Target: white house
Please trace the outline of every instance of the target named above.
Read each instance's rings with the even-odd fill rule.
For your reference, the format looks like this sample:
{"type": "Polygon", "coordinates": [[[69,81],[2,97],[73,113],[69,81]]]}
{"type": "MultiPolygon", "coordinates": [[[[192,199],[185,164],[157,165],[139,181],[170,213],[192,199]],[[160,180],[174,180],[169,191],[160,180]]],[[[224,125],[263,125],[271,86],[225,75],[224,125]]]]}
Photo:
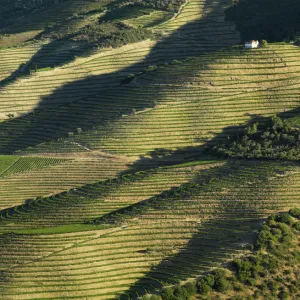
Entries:
{"type": "Polygon", "coordinates": [[[246,42],[245,43],[245,48],[250,48],[248,49],[257,48],[259,45],[259,41],[255,40],[251,40],[246,42]]]}

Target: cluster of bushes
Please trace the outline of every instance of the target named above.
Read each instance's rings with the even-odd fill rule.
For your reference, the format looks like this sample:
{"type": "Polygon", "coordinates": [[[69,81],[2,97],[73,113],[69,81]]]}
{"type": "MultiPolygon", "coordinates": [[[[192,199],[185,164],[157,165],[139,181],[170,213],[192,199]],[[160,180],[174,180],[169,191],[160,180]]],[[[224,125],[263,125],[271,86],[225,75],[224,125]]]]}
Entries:
{"type": "Polygon", "coordinates": [[[209,293],[213,292],[217,292],[224,293],[232,289],[232,279],[229,275],[229,271],[224,269],[214,269],[211,273],[207,275],[202,277],[198,282],[189,282],[184,285],[178,285],[171,287],[166,288],[162,291],[161,298],[156,298],[160,296],[154,296],[157,297],[149,300],[163,299],[164,300],[188,300],[193,298],[196,294],[201,297],[206,297],[209,293]]]}
{"type": "Polygon", "coordinates": [[[177,285],[173,287],[169,287],[164,289],[161,296],[163,298],[161,299],[170,300],[182,300],[189,299],[197,293],[197,289],[195,283],[193,282],[189,282],[184,285],[177,285]]]}
{"type": "Polygon", "coordinates": [[[177,285],[170,287],[164,288],[161,295],[162,296],[154,295],[147,297],[143,297],[146,299],[153,300],[157,300],[161,299],[166,300],[188,300],[193,298],[196,294],[204,296],[213,291],[222,292],[222,293],[233,288],[228,278],[228,271],[224,269],[215,269],[209,274],[203,277],[197,282],[188,282],[183,285],[177,285]]]}
{"type": "Polygon", "coordinates": [[[136,42],[150,38],[154,38],[154,34],[150,31],[142,28],[134,28],[126,25],[120,22],[114,21],[99,24],[89,25],[84,28],[71,38],[76,41],[82,41],[101,47],[119,47],[126,44],[136,42]]]}
{"type": "Polygon", "coordinates": [[[158,9],[172,11],[177,11],[180,7],[181,5],[185,3],[185,0],[120,0],[122,1],[117,1],[117,3],[116,5],[120,7],[121,6],[133,4],[136,4],[141,5],[145,7],[155,8],[158,9]]]}
{"type": "Polygon", "coordinates": [[[296,160],[300,159],[300,132],[299,128],[293,127],[290,124],[288,120],[282,120],[277,116],[271,118],[265,123],[256,123],[247,127],[244,131],[237,131],[236,136],[230,137],[224,144],[213,146],[213,151],[219,155],[229,157],[261,158],[296,160]]]}
{"type": "Polygon", "coordinates": [[[163,289],[161,295],[154,295],[146,296],[142,299],[153,300],[185,300],[197,298],[198,299],[211,299],[211,293],[215,293],[217,299],[219,294],[225,295],[230,292],[230,299],[241,300],[253,300],[262,297],[265,299],[288,299],[299,296],[300,284],[293,279],[298,276],[292,272],[294,267],[297,273],[297,267],[300,262],[299,246],[297,244],[298,237],[300,232],[300,222],[293,219],[300,219],[300,208],[293,208],[289,212],[270,216],[264,224],[259,232],[255,244],[251,247],[255,249],[250,256],[234,260],[231,264],[231,271],[224,269],[216,269],[205,276],[201,277],[198,281],[188,282],[183,285],[177,285],[169,287],[163,289]],[[240,293],[245,294],[253,293],[253,296],[241,296],[240,293]]]}
{"type": "Polygon", "coordinates": [[[232,0],[232,6],[226,10],[226,19],[231,22],[235,23],[237,26],[237,30],[241,32],[243,38],[247,40],[254,39],[265,39],[273,42],[293,39],[295,34],[300,30],[299,14],[300,8],[300,1],[290,0],[239,0],[232,0]]]}
{"type": "Polygon", "coordinates": [[[253,298],[256,299],[262,296],[265,298],[270,294],[277,299],[290,299],[291,295],[296,296],[300,288],[300,284],[293,280],[293,276],[289,276],[292,272],[288,268],[296,267],[300,262],[299,249],[297,249],[297,238],[300,228],[300,222],[293,220],[292,216],[299,219],[300,215],[300,209],[296,208],[286,213],[271,216],[263,226],[259,233],[258,237],[255,244],[256,250],[251,256],[233,261],[233,265],[235,269],[236,279],[240,282],[247,286],[253,287],[255,291],[253,298]],[[279,273],[283,268],[287,269],[283,272],[279,273]]]}

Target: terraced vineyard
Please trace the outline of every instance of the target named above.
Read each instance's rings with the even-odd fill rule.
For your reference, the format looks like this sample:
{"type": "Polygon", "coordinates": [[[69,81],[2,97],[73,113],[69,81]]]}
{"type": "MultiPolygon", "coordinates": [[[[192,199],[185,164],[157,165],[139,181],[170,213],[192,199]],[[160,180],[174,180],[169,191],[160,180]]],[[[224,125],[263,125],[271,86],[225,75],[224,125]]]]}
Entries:
{"type": "MultiPolygon", "coordinates": [[[[109,86],[117,86],[122,78],[131,73],[142,71],[150,64],[161,64],[168,60],[177,59],[216,49],[228,44],[232,44],[238,41],[238,33],[234,30],[234,26],[220,21],[219,13],[213,11],[221,9],[211,1],[207,2],[198,0],[191,0],[183,12],[183,21],[180,16],[162,25],[156,30],[170,36],[158,41],[148,41],[122,47],[113,51],[101,50],[100,52],[86,58],[79,58],[69,65],[49,71],[33,73],[29,78],[22,78],[9,84],[1,91],[0,98],[2,106],[2,119],[7,114],[12,113],[16,115],[31,111],[37,107],[47,108],[56,104],[73,102],[83,97],[105,90],[109,86]],[[211,40],[209,38],[214,31],[218,32],[224,28],[226,35],[220,36],[222,42],[211,40]],[[189,43],[195,41],[195,45],[191,54],[189,43]],[[176,43],[177,47],[173,53],[168,50],[176,43]],[[176,36],[178,28],[182,31],[180,39],[176,36]],[[204,19],[209,18],[208,22],[197,19],[202,15],[204,19]],[[206,29],[210,22],[213,26],[206,29]]],[[[43,68],[50,64],[61,56],[73,55],[60,44],[55,42],[42,46],[35,56],[43,56],[45,63],[40,63],[37,68],[43,68]]],[[[23,49],[13,52],[11,59],[16,60],[23,49]]]]}
{"type": "MultiPolygon", "coordinates": [[[[300,49],[296,44],[285,42],[270,43],[266,48],[245,50],[234,24],[225,21],[225,11],[232,1],[188,0],[175,12],[153,0],[153,6],[142,7],[139,1],[77,1],[69,0],[24,12],[24,16],[13,24],[0,29],[5,34],[0,42],[15,45],[0,50],[0,293],[3,300],[28,299],[145,299],[146,294],[155,294],[159,300],[163,287],[197,279],[214,268],[225,266],[229,260],[249,254],[249,246],[266,216],[300,206],[300,176],[299,161],[271,160],[228,159],[213,155],[210,148],[258,121],[262,122],[275,113],[299,132],[300,49]],[[155,38],[114,48],[96,48],[83,54],[68,39],[38,38],[58,28],[71,34],[96,22],[120,22],[136,28],[148,28],[155,38]],[[35,41],[25,37],[33,33],[37,36],[35,41]]],[[[1,0],[0,8],[10,9],[1,0]]]]}
{"type": "MultiPolygon", "coordinates": [[[[55,243],[51,242],[52,235],[37,235],[31,230],[28,237],[23,229],[17,236],[4,235],[13,244],[4,244],[2,269],[5,280],[2,284],[5,297],[12,299],[17,296],[22,299],[78,298],[83,297],[102,299],[109,299],[123,291],[130,295],[142,294],[144,290],[196,276],[210,269],[213,265],[242,251],[242,246],[251,236],[252,230],[258,225],[257,220],[265,214],[295,205],[298,201],[292,195],[298,191],[299,174],[293,166],[280,165],[276,163],[239,163],[235,162],[195,173],[191,181],[172,191],[136,204],[104,218],[98,218],[93,222],[103,224],[115,224],[106,229],[94,230],[91,224],[91,230],[81,234],[69,233],[56,235],[55,243]],[[16,254],[10,253],[12,245],[28,243],[28,247],[16,248],[16,254]],[[295,184],[289,184],[289,191],[280,189],[287,181],[295,184]],[[36,253],[35,258],[30,259],[25,253],[36,253]],[[275,178],[266,184],[265,179],[269,176],[275,178]],[[194,262],[184,268],[187,261],[194,262]],[[18,263],[11,259],[18,256],[18,263]],[[277,176],[283,172],[287,172],[285,176],[277,176]],[[47,282],[42,287],[40,282],[47,282]],[[25,258],[19,261],[20,256],[25,258]]],[[[26,215],[35,216],[30,213],[17,210],[15,216],[5,218],[1,227],[5,229],[6,219],[17,226],[37,226],[35,219],[27,220],[26,215]]],[[[122,193],[133,193],[130,188],[122,193]]],[[[40,220],[45,224],[46,220],[40,215],[40,220]]]]}

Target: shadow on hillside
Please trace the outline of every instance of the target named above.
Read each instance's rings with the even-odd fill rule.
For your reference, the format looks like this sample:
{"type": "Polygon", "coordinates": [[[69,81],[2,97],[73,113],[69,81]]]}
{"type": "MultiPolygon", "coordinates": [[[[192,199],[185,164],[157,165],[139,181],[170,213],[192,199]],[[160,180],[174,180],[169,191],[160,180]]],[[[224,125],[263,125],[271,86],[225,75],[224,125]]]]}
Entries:
{"type": "MultiPolygon", "coordinates": [[[[255,232],[259,225],[259,215],[257,209],[266,209],[261,189],[253,190],[253,198],[262,200],[259,205],[250,206],[243,201],[242,193],[250,178],[243,176],[245,172],[249,172],[251,168],[254,174],[260,166],[264,166],[264,162],[254,161],[228,161],[225,165],[211,169],[200,171],[197,176],[189,182],[171,190],[164,192],[157,196],[138,203],[95,220],[96,224],[118,223],[125,224],[127,219],[134,218],[143,219],[143,214],[147,215],[148,209],[152,215],[156,211],[165,212],[174,210],[174,213],[188,211],[190,205],[195,211],[195,201],[186,201],[184,205],[177,206],[178,200],[182,203],[191,196],[197,198],[197,191],[202,191],[203,195],[212,194],[219,203],[217,213],[213,208],[209,208],[209,204],[201,206],[199,213],[199,219],[206,219],[208,215],[206,210],[211,210],[214,215],[214,220],[206,221],[196,226],[200,228],[189,241],[186,246],[179,248],[179,252],[174,255],[167,255],[158,265],[153,267],[144,277],[133,284],[121,299],[135,299],[139,296],[148,293],[152,293],[166,285],[178,283],[189,278],[196,278],[207,271],[218,263],[224,263],[228,257],[234,250],[241,249],[246,244],[253,240],[255,232]],[[238,197],[242,197],[239,201],[230,201],[238,197]],[[228,190],[224,195],[224,186],[228,190]],[[194,184],[197,190],[193,191],[194,184]],[[237,196],[235,190],[239,190],[237,196]],[[242,224],[238,221],[242,219],[242,224]]],[[[257,178],[252,177],[251,181],[259,179],[263,185],[270,174],[266,171],[262,174],[257,173],[257,178]]],[[[151,247],[139,252],[151,256],[151,247]]],[[[276,170],[277,166],[275,162],[271,172],[276,170]]],[[[199,195],[199,203],[201,203],[201,195],[199,195]]],[[[179,214],[178,217],[185,218],[179,214]]]]}
{"type": "MultiPolygon", "coordinates": [[[[207,4],[204,10],[210,11],[203,19],[186,24],[159,42],[144,60],[117,72],[99,76],[90,76],[86,79],[81,80],[69,83],[57,89],[50,95],[43,98],[34,112],[0,124],[0,134],[3,138],[0,147],[0,152],[5,153],[12,153],[18,150],[22,150],[42,143],[51,141],[61,137],[66,137],[69,132],[81,128],[85,130],[91,129],[95,126],[104,125],[119,119],[122,115],[131,113],[135,109],[141,110],[153,107],[155,101],[159,102],[159,96],[160,92],[157,87],[156,94],[157,98],[140,103],[134,101],[134,95],[129,99],[124,96],[122,90],[119,96],[122,103],[122,107],[116,111],[114,107],[121,104],[113,101],[106,100],[105,97],[109,92],[117,92],[119,89],[107,90],[111,85],[117,86],[127,74],[140,72],[147,66],[151,64],[159,64],[176,59],[184,59],[191,56],[195,56],[205,53],[212,52],[233,44],[237,42],[237,33],[232,29],[228,35],[223,37],[212,35],[211,30],[206,30],[207,24],[212,23],[221,26],[219,6],[217,2],[213,8],[207,4]],[[59,102],[58,99],[63,98],[69,98],[67,102],[73,102],[68,105],[58,106],[59,102]],[[54,108],[45,110],[42,109],[51,106],[54,108]]],[[[225,25],[232,26],[227,23],[225,25]]]]}
{"type": "MultiPolygon", "coordinates": [[[[199,227],[199,232],[195,234],[183,248],[178,250],[178,254],[165,257],[157,266],[152,267],[150,271],[144,275],[144,277],[131,286],[124,294],[114,299],[128,300],[137,299],[142,296],[149,293],[155,294],[160,292],[163,287],[171,285],[177,284],[190,278],[198,278],[207,273],[213,268],[218,267],[226,267],[226,260],[230,259],[235,252],[242,249],[246,246],[253,243],[255,238],[255,232],[261,223],[262,219],[253,219],[252,222],[248,221],[243,221],[243,226],[248,226],[247,230],[241,230],[241,224],[237,218],[231,215],[226,218],[204,222],[199,227]]],[[[145,256],[151,255],[151,249],[145,251],[145,256]]]]}
{"type": "MultiPolygon", "coordinates": [[[[120,174],[123,175],[128,174],[143,170],[157,168],[165,166],[169,166],[191,162],[199,160],[199,161],[214,160],[222,159],[223,158],[210,151],[211,147],[219,143],[226,141],[232,136],[239,135],[244,131],[245,127],[257,122],[264,123],[269,121],[270,117],[265,117],[255,114],[249,114],[250,120],[242,126],[230,126],[226,127],[212,139],[199,146],[181,148],[176,150],[172,150],[160,148],[156,149],[147,153],[147,156],[140,156],[139,159],[132,164],[128,165],[128,169],[120,174]]],[[[282,119],[288,118],[296,115],[300,115],[300,107],[292,110],[287,111],[277,114],[282,119]]]]}
{"type": "MultiPolygon", "coordinates": [[[[195,227],[200,229],[192,237],[186,245],[172,249],[179,251],[175,254],[163,254],[164,258],[157,266],[153,266],[150,271],[127,291],[125,298],[133,299],[148,292],[154,292],[165,285],[177,283],[188,278],[197,277],[206,272],[218,262],[224,263],[233,250],[241,249],[246,244],[253,239],[256,229],[259,224],[260,213],[270,208],[270,203],[264,197],[263,189],[268,188],[267,178],[279,172],[288,163],[267,162],[268,169],[265,168],[265,161],[250,161],[228,160],[224,165],[197,172],[190,181],[179,186],[165,191],[153,197],[111,213],[106,213],[101,217],[88,222],[92,224],[126,224],[128,219],[135,218],[143,219],[143,214],[158,212],[174,211],[183,222],[189,217],[187,213],[190,209],[197,210],[201,224],[194,223],[195,227]],[[261,184],[261,188],[254,188],[251,197],[258,203],[249,204],[244,197],[245,187],[254,183],[261,184]],[[205,195],[213,195],[214,202],[212,206],[207,202],[210,198],[205,195]],[[195,207],[195,201],[188,201],[191,197],[199,202],[199,207],[195,207]],[[214,220],[206,221],[213,214],[214,220]],[[251,173],[251,177],[243,175],[251,173]],[[214,206],[217,205],[217,213],[214,206]],[[238,221],[242,218],[242,224],[238,221]]],[[[18,225],[24,224],[24,228],[37,228],[39,224],[38,220],[42,221],[44,227],[48,216],[55,214],[59,216],[63,214],[64,220],[68,221],[68,213],[81,215],[82,209],[82,194],[79,190],[78,199],[74,198],[73,192],[60,194],[63,200],[58,196],[56,202],[54,198],[50,199],[52,206],[46,210],[47,200],[36,205],[19,207],[1,211],[1,228],[5,233],[5,218],[7,217],[8,224],[11,232],[11,223],[18,225]],[[75,201],[79,203],[79,210],[76,212],[75,201]],[[66,198],[70,193],[70,201],[66,198]]],[[[146,256],[150,255],[158,250],[150,248],[138,250],[146,256]]],[[[55,224],[48,224],[48,227],[61,225],[58,218],[55,224]]],[[[96,195],[98,201],[107,191],[101,190],[103,194],[96,195]]],[[[272,203],[272,210],[277,207],[272,203]]],[[[82,188],[85,192],[88,186],[82,188]]],[[[173,219],[169,219],[171,226],[173,219]]],[[[89,185],[95,191],[93,185],[89,185]]],[[[145,178],[146,174],[140,177],[145,178]]]]}
{"type": "MultiPolygon", "coordinates": [[[[133,285],[127,293],[130,299],[134,299],[136,294],[143,294],[147,292],[152,292],[166,284],[172,284],[190,277],[196,277],[205,272],[217,262],[224,262],[224,259],[236,249],[241,247],[252,239],[253,235],[253,231],[258,222],[248,222],[243,220],[243,226],[250,226],[242,229],[238,219],[242,217],[251,218],[255,211],[250,208],[245,208],[244,215],[236,214],[235,210],[241,210],[242,203],[233,201],[232,205],[228,206],[228,210],[222,206],[214,216],[215,220],[205,221],[201,224],[195,224],[199,229],[192,237],[186,245],[182,245],[178,253],[174,255],[166,254],[160,264],[154,267],[140,280],[133,285]]],[[[115,214],[107,215],[97,220],[96,223],[112,223],[118,212],[127,218],[135,217],[138,213],[141,217],[148,209],[164,211],[171,210],[179,210],[176,206],[178,199],[181,203],[190,196],[196,196],[193,187],[197,183],[197,189],[205,194],[213,192],[218,193],[223,186],[223,183],[229,186],[232,191],[237,186],[241,187],[243,183],[236,180],[234,182],[230,176],[240,177],[238,176],[243,173],[244,168],[251,166],[255,169],[260,162],[255,163],[243,162],[228,162],[223,166],[200,171],[191,181],[179,187],[164,192],[159,195],[136,204],[126,209],[117,211],[115,214]]],[[[9,217],[8,222],[18,224],[24,222],[24,228],[28,228],[26,221],[34,228],[37,228],[36,218],[44,219],[41,209],[46,205],[45,201],[42,206],[37,205],[38,214],[34,214],[33,207],[23,209],[20,207],[14,210],[14,214],[20,214],[14,218],[9,217]]],[[[65,218],[68,218],[67,214],[70,209],[64,198],[64,201],[58,201],[54,211],[59,214],[61,207],[65,213],[65,218]]],[[[207,208],[204,204],[199,212],[199,220],[203,219],[207,219],[207,208]]],[[[196,204],[187,200],[181,208],[182,210],[196,209],[189,207],[196,204]]],[[[150,255],[157,250],[149,248],[140,250],[145,256],[150,255]]],[[[224,195],[219,193],[216,199],[221,202],[228,200],[224,195]]],[[[3,272],[2,276],[4,281],[9,272],[3,272]]],[[[1,227],[5,230],[4,222],[2,218],[1,227]]],[[[51,215],[52,213],[48,210],[46,215],[51,215]]],[[[185,216],[181,216],[181,220],[185,221],[185,216]]],[[[231,193],[227,193],[229,198],[231,193]]],[[[55,226],[60,225],[57,222],[55,226]]]]}
{"type": "Polygon", "coordinates": [[[62,66],[71,62],[75,60],[76,57],[81,56],[81,57],[91,55],[94,50],[94,46],[90,44],[86,43],[73,42],[68,40],[62,40],[56,40],[42,46],[40,50],[26,63],[20,65],[18,69],[14,71],[11,75],[4,79],[0,81],[0,92],[6,86],[12,84],[16,81],[23,78],[27,77],[31,74],[35,72],[45,70],[49,70],[53,68],[62,66]]]}
{"type": "MultiPolygon", "coordinates": [[[[91,189],[93,191],[100,191],[88,196],[93,204],[92,199],[101,199],[106,196],[117,187],[128,183],[147,179],[156,169],[161,167],[178,168],[181,163],[184,166],[193,168],[206,163],[223,163],[225,158],[211,152],[211,147],[226,140],[231,136],[243,132],[245,127],[258,121],[263,122],[269,121],[269,118],[256,116],[243,126],[237,127],[227,127],[214,138],[201,146],[187,147],[178,150],[156,149],[151,152],[149,156],[141,156],[134,164],[129,164],[127,170],[119,173],[115,179],[110,179],[99,183],[87,184],[81,187],[49,197],[34,201],[29,199],[25,201],[25,204],[17,206],[19,208],[11,207],[0,211],[3,219],[3,223],[0,221],[3,225],[6,223],[6,216],[18,216],[22,211],[22,218],[17,217],[14,222],[28,225],[27,222],[34,223],[46,220],[49,210],[53,209],[52,204],[55,203],[55,208],[58,213],[64,216],[63,220],[57,219],[57,225],[68,224],[68,213],[72,216],[75,209],[80,208],[80,212],[78,219],[79,223],[83,222],[96,223],[109,220],[113,220],[115,215],[120,215],[127,214],[131,211],[135,213],[137,208],[142,210],[152,203],[156,203],[158,199],[166,200],[166,196],[170,195],[170,193],[176,194],[178,191],[182,192],[183,187],[200,180],[196,178],[178,188],[172,188],[168,191],[164,191],[156,197],[140,201],[139,203],[127,206],[119,210],[108,213],[101,216],[101,212],[99,211],[100,218],[90,220],[86,219],[85,214],[82,210],[82,201],[81,196],[91,189]],[[36,215],[32,214],[35,210],[40,212],[36,215]],[[69,212],[69,205],[74,209],[69,212]],[[65,201],[60,201],[62,196],[65,201]],[[102,186],[99,190],[99,184],[102,186]],[[38,203],[42,203],[41,207],[38,203]],[[83,216],[80,215],[83,212],[83,216]]],[[[238,159],[229,159],[223,166],[201,171],[201,181],[208,183],[213,179],[217,177],[222,177],[227,178],[229,174],[235,174],[239,169],[241,165],[250,165],[263,163],[274,164],[294,165],[298,162],[292,161],[278,161],[270,159],[261,160],[249,159],[240,160],[238,159]]],[[[282,119],[300,113],[300,108],[285,112],[279,115],[282,119]]],[[[158,205],[165,205],[165,201],[159,201],[158,205]]],[[[88,203],[85,210],[89,210],[88,203]]],[[[49,226],[54,225],[46,222],[49,226]]],[[[166,208],[170,205],[168,202],[166,208]]]]}

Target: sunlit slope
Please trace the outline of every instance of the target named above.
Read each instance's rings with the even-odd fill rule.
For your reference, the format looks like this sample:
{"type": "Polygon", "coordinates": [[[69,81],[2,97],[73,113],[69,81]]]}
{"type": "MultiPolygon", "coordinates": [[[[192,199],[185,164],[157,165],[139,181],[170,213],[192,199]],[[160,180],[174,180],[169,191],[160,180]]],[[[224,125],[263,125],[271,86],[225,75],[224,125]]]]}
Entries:
{"type": "MultiPolygon", "coordinates": [[[[1,105],[0,118],[5,119],[9,113],[16,116],[40,108],[48,108],[60,104],[72,102],[93,94],[101,92],[111,86],[118,86],[121,79],[125,78],[128,74],[142,71],[150,64],[160,64],[173,59],[183,59],[200,53],[214,51],[228,45],[239,43],[239,35],[232,24],[220,19],[220,15],[224,15],[224,7],[229,3],[220,1],[214,1],[190,0],[179,13],[177,17],[161,25],[153,30],[163,35],[155,41],[145,41],[115,49],[108,49],[96,51],[93,55],[83,58],[73,58],[77,55],[69,46],[60,41],[43,45],[35,52],[35,57],[43,58],[38,65],[34,64],[35,58],[30,59],[37,70],[55,64],[56,59],[61,64],[64,60],[68,63],[74,59],[73,63],[51,70],[36,73],[33,71],[31,75],[13,80],[4,86],[0,92],[0,99],[1,105]]],[[[18,62],[18,55],[20,59],[18,64],[25,63],[21,53],[29,50],[27,46],[11,53],[12,57],[6,59],[18,62]]]]}
{"type": "Polygon", "coordinates": [[[36,52],[37,51],[39,50],[39,46],[35,46],[31,46],[19,48],[7,49],[0,50],[0,81],[13,74],[15,70],[16,70],[21,67],[22,64],[26,64],[36,52]]]}
{"type": "Polygon", "coordinates": [[[120,86],[70,105],[42,112],[0,124],[2,152],[12,152],[32,146],[27,152],[86,152],[85,146],[90,150],[98,150],[127,155],[142,155],[158,149],[173,149],[199,146],[216,137],[221,138],[235,130],[234,126],[241,126],[252,119],[287,111],[292,111],[299,106],[299,66],[298,62],[300,51],[298,47],[286,44],[274,44],[266,48],[254,50],[235,49],[218,51],[212,54],[200,55],[181,62],[174,62],[169,65],[136,77],[132,83],[120,86]],[[52,140],[56,142],[35,147],[41,143],[52,140]],[[79,135],[75,132],[78,127],[83,129],[83,133],[79,135]],[[69,132],[73,132],[73,136],[68,138],[69,132]],[[64,140],[56,140],[61,136],[64,140]]]}
{"type": "Polygon", "coordinates": [[[16,156],[14,156],[0,155],[0,176],[10,168],[15,162],[19,160],[20,157],[16,156]]]}
{"type": "MultiPolygon", "coordinates": [[[[136,94],[139,98],[134,98],[142,103],[147,99],[151,104],[151,99],[155,99],[156,106],[148,110],[138,111],[113,122],[101,130],[79,137],[78,141],[88,142],[91,148],[119,153],[134,154],[145,153],[154,149],[164,148],[171,149],[200,145],[221,133],[226,127],[240,125],[245,123],[255,116],[269,116],[276,113],[292,110],[298,107],[300,102],[299,93],[299,66],[297,62],[300,53],[298,47],[282,45],[273,45],[266,49],[260,49],[249,52],[244,50],[221,51],[209,56],[200,56],[196,59],[191,59],[181,64],[172,65],[144,75],[136,79],[135,84],[122,88],[124,96],[117,96],[120,100],[128,95],[136,94]]],[[[109,93],[109,98],[117,99],[109,93]]],[[[234,131],[234,127],[228,130],[234,131]]]]}
{"type": "Polygon", "coordinates": [[[235,161],[223,166],[201,171],[189,182],[176,189],[137,204],[127,210],[96,220],[101,224],[117,222],[111,229],[69,234],[47,235],[5,235],[1,237],[2,261],[1,293],[4,299],[81,299],[85,297],[92,299],[111,299],[121,293],[127,293],[132,298],[167,283],[173,283],[198,276],[212,267],[222,263],[241,251],[244,245],[250,242],[261,218],[272,212],[284,210],[292,206],[299,206],[299,170],[297,166],[270,162],[243,162],[235,161]],[[35,257],[30,258],[27,253],[36,253],[35,257]],[[19,244],[24,247],[13,247],[19,244]]]}
{"type": "MultiPolygon", "coordinates": [[[[170,168],[166,167],[135,172],[131,174],[126,174],[100,182],[86,185],[66,192],[23,204],[0,212],[1,220],[0,224],[1,230],[6,232],[17,229],[34,228],[41,228],[87,222],[95,218],[120,210],[156,195],[174,188],[193,179],[200,170],[204,170],[224,164],[224,162],[205,161],[194,166],[186,167],[174,166],[170,168]]],[[[23,182],[28,183],[29,173],[23,182]]],[[[78,178],[74,178],[76,184],[79,185],[78,178]]],[[[12,177],[12,183],[16,184],[12,177]]],[[[45,175],[45,180],[49,180],[45,175]]],[[[67,171],[70,172],[70,166],[67,171]]],[[[69,182],[66,180],[65,185],[69,182]]],[[[52,172],[52,176],[56,175],[52,172]]],[[[31,187],[33,191],[35,187],[31,187]]],[[[64,168],[69,167],[65,165],[64,168]]],[[[92,181],[92,174],[90,180],[92,181]]]]}
{"type": "Polygon", "coordinates": [[[63,157],[59,158],[55,157],[26,157],[22,158],[10,168],[5,171],[0,177],[0,208],[2,209],[13,206],[23,204],[25,200],[34,199],[37,197],[50,196],[70,189],[75,187],[79,187],[89,183],[94,183],[114,177],[128,168],[130,161],[121,159],[117,157],[107,157],[99,155],[87,157],[63,157]]]}

